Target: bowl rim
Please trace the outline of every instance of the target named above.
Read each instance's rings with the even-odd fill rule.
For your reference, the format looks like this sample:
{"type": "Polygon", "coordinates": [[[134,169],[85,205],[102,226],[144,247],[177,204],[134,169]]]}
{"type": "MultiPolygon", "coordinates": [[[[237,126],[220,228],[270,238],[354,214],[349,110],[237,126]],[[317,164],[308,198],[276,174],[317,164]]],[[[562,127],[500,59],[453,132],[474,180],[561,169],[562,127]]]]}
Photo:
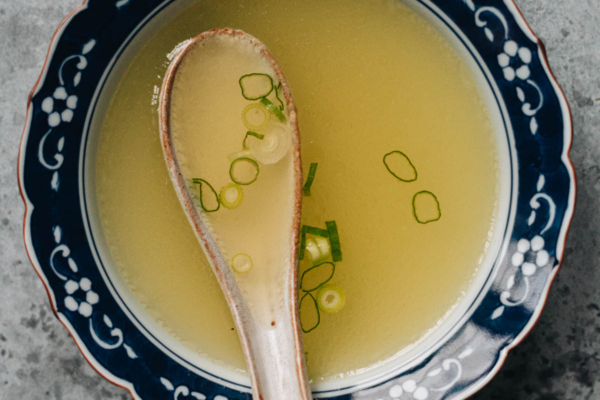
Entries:
{"type": "MultiPolygon", "coordinates": [[[[526,325],[514,339],[501,348],[493,368],[482,377],[459,392],[457,398],[466,398],[478,391],[494,377],[505,361],[509,351],[521,343],[537,322],[545,306],[550,288],[563,261],[566,241],[573,217],[577,194],[577,184],[575,168],[570,157],[573,139],[573,123],[571,110],[565,95],[550,67],[545,45],[534,33],[514,0],[502,0],[523,32],[534,44],[539,53],[541,65],[551,84],[563,114],[563,146],[560,158],[569,176],[569,195],[563,217],[560,223],[556,247],[556,262],[526,325]]],[[[95,371],[110,382],[129,391],[133,398],[142,400],[131,383],[114,375],[97,361],[94,355],[89,351],[76,330],[66,317],[58,311],[55,295],[36,256],[31,237],[31,217],[33,210],[33,204],[28,197],[24,188],[25,154],[33,117],[33,98],[43,85],[50,68],[49,64],[54,55],[62,35],[69,24],[80,12],[86,9],[90,1],[85,0],[82,4],[69,13],[59,25],[51,40],[40,75],[28,97],[25,123],[19,147],[17,174],[19,189],[25,208],[23,230],[26,252],[47,293],[52,311],[73,338],[75,343],[85,358],[95,371]]],[[[455,0],[464,3],[474,11],[485,6],[474,5],[473,0],[455,0]]],[[[123,7],[131,0],[119,0],[123,7]]],[[[375,386],[384,386],[382,382],[375,386]]],[[[396,384],[390,390],[400,386],[396,384]]],[[[494,1],[485,0],[490,4],[494,1]]]]}

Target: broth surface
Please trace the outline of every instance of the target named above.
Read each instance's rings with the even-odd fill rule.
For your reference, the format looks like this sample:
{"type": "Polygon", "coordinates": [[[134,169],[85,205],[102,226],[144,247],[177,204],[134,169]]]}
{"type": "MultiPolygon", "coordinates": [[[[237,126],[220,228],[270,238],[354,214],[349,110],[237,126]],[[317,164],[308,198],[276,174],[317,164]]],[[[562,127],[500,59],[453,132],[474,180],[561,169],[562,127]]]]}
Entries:
{"type": "Polygon", "coordinates": [[[159,138],[156,94],[169,62],[167,56],[177,44],[210,28],[229,27],[245,30],[265,43],[282,67],[292,89],[299,116],[305,179],[311,162],[320,163],[310,196],[303,198],[303,224],[325,228],[325,221],[337,221],[343,253],[332,282],[345,290],[346,306],[336,314],[322,314],[320,327],[304,336],[309,373],[314,382],[358,374],[401,354],[434,330],[460,301],[484,259],[495,224],[499,180],[495,143],[488,113],[470,71],[448,43],[433,27],[409,9],[393,0],[200,0],[161,27],[135,56],[122,77],[103,120],[98,150],[96,191],[102,228],[119,271],[149,313],[182,344],[218,363],[240,370],[245,369],[241,348],[224,297],[176,197],[166,169],[159,138]],[[413,215],[413,196],[421,191],[432,191],[439,201],[442,215],[438,221],[420,225],[413,215]],[[418,180],[408,183],[397,180],[384,168],[383,155],[397,150],[408,156],[418,172],[418,180]]]}

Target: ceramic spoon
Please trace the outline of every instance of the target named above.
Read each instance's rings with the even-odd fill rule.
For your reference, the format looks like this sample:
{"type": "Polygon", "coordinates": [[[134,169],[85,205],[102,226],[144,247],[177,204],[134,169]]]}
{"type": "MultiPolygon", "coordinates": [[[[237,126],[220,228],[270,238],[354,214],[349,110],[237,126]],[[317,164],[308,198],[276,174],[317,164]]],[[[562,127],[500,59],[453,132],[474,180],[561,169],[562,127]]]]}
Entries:
{"type": "Polygon", "coordinates": [[[172,182],[182,206],[213,269],[228,302],[239,336],[251,378],[254,400],[310,400],[311,394],[307,378],[298,312],[297,283],[297,252],[301,205],[301,186],[302,176],[300,156],[300,134],[298,128],[296,110],[288,84],[279,65],[268,50],[259,40],[241,31],[229,29],[219,29],[205,32],[185,43],[172,61],[163,82],[159,106],[160,135],[165,158],[172,182]],[[292,147],[291,154],[293,187],[293,206],[291,231],[276,233],[289,236],[286,260],[281,265],[284,287],[280,291],[282,298],[273,299],[281,311],[276,320],[267,326],[259,322],[250,306],[252,299],[245,298],[227,261],[218,237],[218,232],[214,232],[206,215],[195,204],[180,163],[185,158],[177,155],[170,108],[174,93],[173,85],[182,61],[194,52],[203,52],[209,42],[233,38],[241,51],[255,50],[272,69],[272,74],[282,85],[283,100],[286,104],[288,124],[292,132],[292,147]]]}

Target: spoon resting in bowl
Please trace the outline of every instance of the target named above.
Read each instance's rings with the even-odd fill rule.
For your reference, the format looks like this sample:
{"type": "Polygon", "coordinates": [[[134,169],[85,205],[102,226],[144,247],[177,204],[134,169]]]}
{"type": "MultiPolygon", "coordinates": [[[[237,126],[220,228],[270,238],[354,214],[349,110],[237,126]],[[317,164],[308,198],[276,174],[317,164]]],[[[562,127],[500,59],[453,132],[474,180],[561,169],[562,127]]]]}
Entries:
{"type": "Polygon", "coordinates": [[[298,311],[297,274],[298,235],[300,226],[302,174],[300,154],[300,138],[296,110],[289,86],[277,61],[259,40],[239,30],[217,29],[202,33],[179,46],[164,79],[159,102],[160,137],[168,170],[178,198],[215,273],[232,313],[250,374],[254,400],[310,400],[311,396],[306,370],[298,311]]]}

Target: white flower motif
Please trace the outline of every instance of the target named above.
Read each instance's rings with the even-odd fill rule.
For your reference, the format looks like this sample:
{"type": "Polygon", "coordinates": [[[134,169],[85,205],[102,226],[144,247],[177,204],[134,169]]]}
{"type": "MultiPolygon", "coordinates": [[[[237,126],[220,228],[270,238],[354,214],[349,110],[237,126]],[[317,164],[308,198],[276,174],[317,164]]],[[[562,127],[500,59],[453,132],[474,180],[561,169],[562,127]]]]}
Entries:
{"type": "Polygon", "coordinates": [[[77,107],[78,98],[75,94],[69,96],[64,86],[60,86],[54,91],[53,95],[45,98],[42,102],[41,107],[44,112],[48,114],[48,125],[53,128],[57,126],[62,122],[66,123],[71,122],[74,116],[73,110],[77,107]],[[66,108],[61,111],[55,109],[57,105],[57,101],[64,102],[66,108]]]}
{"type": "Polygon", "coordinates": [[[513,81],[517,78],[524,80],[530,79],[531,71],[528,65],[532,60],[532,51],[525,47],[521,47],[514,41],[510,40],[505,43],[504,48],[502,53],[498,55],[498,63],[502,68],[505,79],[509,81],[513,81]],[[514,63],[521,64],[520,66],[516,67],[513,65],[514,63]]]}
{"type": "Polygon", "coordinates": [[[73,280],[68,280],[65,284],[65,290],[68,295],[65,299],[65,306],[68,310],[73,312],[78,311],[83,316],[87,318],[91,316],[93,312],[93,306],[99,302],[99,295],[95,292],[91,290],[92,282],[87,278],[82,278],[78,283],[73,280]],[[85,295],[85,299],[79,302],[73,295],[80,289],[85,295]]]}
{"type": "Polygon", "coordinates": [[[536,236],[530,241],[526,239],[521,239],[517,244],[517,250],[513,255],[511,260],[513,265],[521,268],[521,272],[526,276],[530,276],[534,275],[538,268],[541,268],[545,266],[549,263],[550,259],[549,253],[544,249],[545,243],[544,239],[540,235],[536,236]]]}

